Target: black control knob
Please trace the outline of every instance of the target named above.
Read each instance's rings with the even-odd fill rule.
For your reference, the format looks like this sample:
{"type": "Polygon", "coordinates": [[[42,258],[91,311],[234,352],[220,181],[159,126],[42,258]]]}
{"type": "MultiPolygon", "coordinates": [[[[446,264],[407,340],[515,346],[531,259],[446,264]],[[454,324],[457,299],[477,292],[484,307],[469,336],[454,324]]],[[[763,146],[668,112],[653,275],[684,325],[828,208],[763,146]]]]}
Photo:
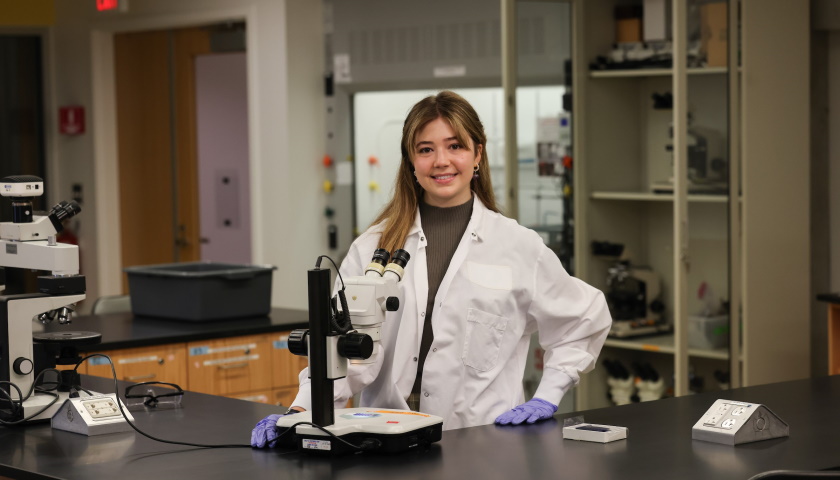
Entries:
{"type": "Polygon", "coordinates": [[[365,334],[351,333],[343,336],[339,338],[337,345],[339,355],[345,358],[352,359],[367,359],[373,354],[373,341],[370,336],[365,334]]]}
{"type": "Polygon", "coordinates": [[[309,331],[306,329],[298,329],[291,332],[287,341],[289,350],[292,354],[300,356],[308,356],[308,343],[307,339],[309,331]]]}
{"type": "Polygon", "coordinates": [[[392,312],[396,311],[399,309],[400,303],[399,298],[397,297],[388,297],[386,300],[386,310],[392,312]]]}
{"type": "Polygon", "coordinates": [[[652,312],[657,314],[661,314],[665,310],[665,306],[663,302],[659,300],[656,300],[652,301],[649,307],[652,312]]]}
{"type": "Polygon", "coordinates": [[[13,369],[16,374],[21,375],[28,375],[32,373],[34,366],[32,360],[24,357],[18,357],[13,363],[13,369]]]}

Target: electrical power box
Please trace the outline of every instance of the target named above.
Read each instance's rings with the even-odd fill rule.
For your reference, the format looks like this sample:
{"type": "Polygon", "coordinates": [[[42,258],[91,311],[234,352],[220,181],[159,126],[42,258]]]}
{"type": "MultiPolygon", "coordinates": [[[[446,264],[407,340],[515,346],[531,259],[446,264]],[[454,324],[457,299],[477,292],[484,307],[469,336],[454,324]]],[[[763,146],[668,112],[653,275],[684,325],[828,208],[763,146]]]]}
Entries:
{"type": "Polygon", "coordinates": [[[89,436],[112,433],[132,431],[123,414],[130,420],[134,420],[123,404],[121,409],[117,402],[122,402],[113,394],[104,394],[85,397],[71,398],[65,401],[52,418],[51,425],[53,429],[63,430],[89,436]]]}
{"type": "Polygon", "coordinates": [[[692,429],[692,439],[731,445],[735,445],[789,436],[789,426],[767,407],[760,404],[718,399],[714,403],[698,421],[692,429]]]}

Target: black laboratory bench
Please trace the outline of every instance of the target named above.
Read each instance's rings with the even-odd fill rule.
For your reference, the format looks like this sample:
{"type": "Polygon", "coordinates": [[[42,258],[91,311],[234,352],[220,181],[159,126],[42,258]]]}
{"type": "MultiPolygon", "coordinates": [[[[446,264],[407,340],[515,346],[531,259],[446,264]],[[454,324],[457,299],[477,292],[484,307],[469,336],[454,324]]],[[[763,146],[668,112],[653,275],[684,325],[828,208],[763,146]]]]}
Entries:
{"type": "Polygon", "coordinates": [[[54,322],[44,327],[45,332],[75,331],[89,331],[101,333],[102,337],[101,343],[92,348],[99,350],[105,350],[152,346],[165,344],[285,331],[308,327],[308,312],[303,310],[273,308],[267,316],[240,318],[202,322],[194,322],[171,319],[136,316],[130,313],[116,313],[73,317],[72,323],[68,325],[58,325],[54,322]]]}
{"type": "MultiPolygon", "coordinates": [[[[292,451],[240,448],[210,449],[160,443],[131,432],[88,437],[51,429],[47,423],[16,428],[0,427],[0,476],[25,479],[108,479],[131,480],[168,479],[365,479],[498,479],[502,478],[549,479],[745,479],[769,470],[822,470],[840,467],[840,451],[837,447],[840,420],[840,375],[664,399],[658,401],[559,415],[552,420],[528,426],[500,427],[493,425],[445,431],[442,440],[429,449],[390,456],[364,454],[333,458],[311,456],[292,451]],[[691,428],[717,398],[763,404],[790,425],[790,437],[732,446],[691,440],[691,428]],[[629,427],[628,439],[605,444],[562,440],[562,419],[581,415],[588,422],[629,427]]],[[[135,413],[136,425],[151,435],[174,441],[222,444],[248,444],[251,426],[278,408],[262,404],[187,392],[182,409],[135,413]]],[[[85,376],[85,387],[106,393],[114,390],[113,381],[85,376]]]]}

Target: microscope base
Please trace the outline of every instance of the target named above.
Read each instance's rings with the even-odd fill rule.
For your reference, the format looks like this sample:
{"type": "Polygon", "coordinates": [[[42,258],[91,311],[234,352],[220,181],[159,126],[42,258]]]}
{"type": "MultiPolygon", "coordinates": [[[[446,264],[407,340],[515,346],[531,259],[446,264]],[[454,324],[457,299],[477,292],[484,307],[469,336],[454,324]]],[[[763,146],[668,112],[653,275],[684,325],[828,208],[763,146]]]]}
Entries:
{"type": "MultiPolygon", "coordinates": [[[[35,414],[44,409],[44,411],[36,415],[31,419],[22,423],[26,424],[47,421],[49,421],[52,417],[69,397],[69,392],[52,392],[59,396],[57,400],[52,395],[36,392],[27,400],[23,402],[22,410],[13,415],[7,408],[0,412],[0,417],[5,421],[19,421],[35,414]],[[49,404],[55,400],[52,405],[49,404]]],[[[3,402],[7,405],[9,403],[3,402]]]]}
{"type": "MultiPolygon", "coordinates": [[[[307,453],[326,455],[341,455],[360,451],[346,444],[342,440],[354,445],[366,444],[371,446],[367,451],[382,453],[395,453],[424,448],[441,439],[442,433],[442,418],[414,411],[370,408],[335,409],[335,424],[324,427],[341,441],[310,425],[300,425],[295,428],[295,435],[285,435],[278,441],[278,446],[298,449],[307,453]]],[[[281,417],[276,424],[281,432],[300,422],[311,422],[311,412],[302,413],[281,417]]]]}

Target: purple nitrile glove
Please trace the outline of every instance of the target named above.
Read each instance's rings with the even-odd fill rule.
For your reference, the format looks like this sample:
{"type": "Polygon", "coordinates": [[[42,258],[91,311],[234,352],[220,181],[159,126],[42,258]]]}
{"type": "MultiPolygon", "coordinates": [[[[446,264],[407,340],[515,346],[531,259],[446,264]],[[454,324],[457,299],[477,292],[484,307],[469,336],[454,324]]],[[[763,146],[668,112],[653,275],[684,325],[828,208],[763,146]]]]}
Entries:
{"type": "Polygon", "coordinates": [[[251,436],[251,446],[255,448],[264,448],[267,446],[271,448],[275,446],[278,435],[278,430],[276,424],[278,419],[285,415],[279,414],[272,414],[258,422],[252,431],[251,436]]]}
{"type": "Polygon", "coordinates": [[[501,425],[518,425],[524,422],[531,424],[541,420],[545,420],[553,417],[559,406],[538,398],[533,398],[527,402],[516,407],[500,415],[495,419],[495,423],[501,425]]]}

